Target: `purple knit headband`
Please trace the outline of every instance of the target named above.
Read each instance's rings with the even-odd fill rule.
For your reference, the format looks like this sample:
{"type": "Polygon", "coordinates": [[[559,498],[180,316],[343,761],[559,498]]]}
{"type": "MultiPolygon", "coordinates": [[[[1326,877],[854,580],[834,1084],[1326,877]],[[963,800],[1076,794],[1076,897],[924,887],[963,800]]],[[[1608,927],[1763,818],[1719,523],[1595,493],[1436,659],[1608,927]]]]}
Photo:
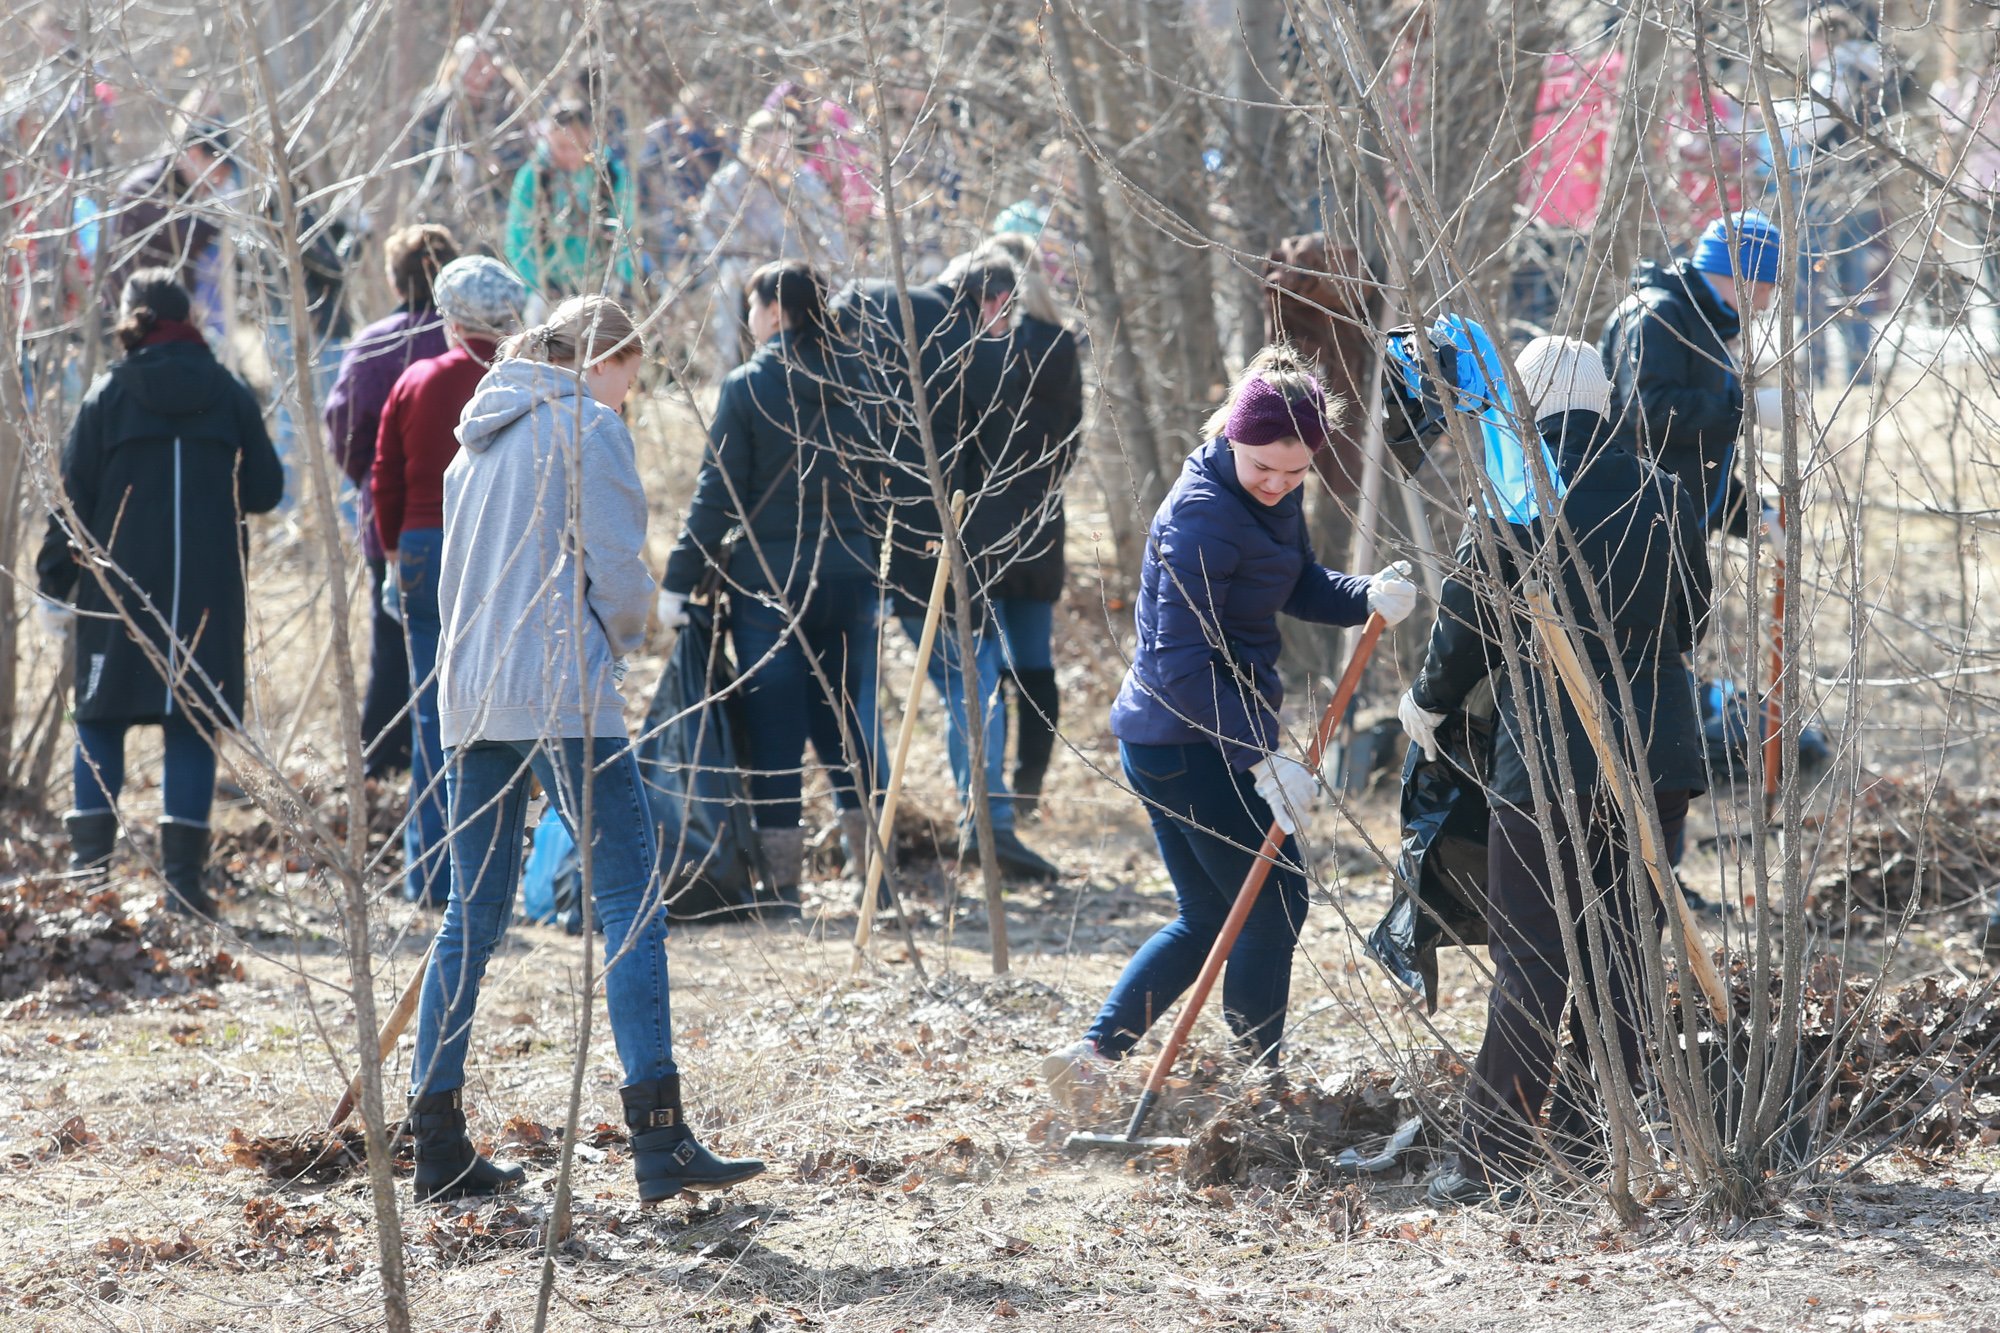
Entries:
{"type": "Polygon", "coordinates": [[[1323,448],[1329,439],[1324,392],[1315,381],[1303,396],[1290,398],[1259,374],[1244,384],[1232,405],[1225,428],[1226,437],[1234,443],[1255,446],[1296,438],[1313,451],[1323,448]]]}

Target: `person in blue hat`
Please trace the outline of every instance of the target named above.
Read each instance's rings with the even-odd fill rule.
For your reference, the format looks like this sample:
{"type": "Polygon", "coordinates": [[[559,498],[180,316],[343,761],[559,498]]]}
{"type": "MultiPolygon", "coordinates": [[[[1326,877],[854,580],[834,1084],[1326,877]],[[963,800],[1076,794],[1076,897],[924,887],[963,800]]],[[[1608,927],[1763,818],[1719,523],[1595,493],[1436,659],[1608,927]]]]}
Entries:
{"type": "Polygon", "coordinates": [[[1702,233],[1692,255],[1666,266],[1644,260],[1631,278],[1632,292],[1610,316],[1598,344],[1612,386],[1611,421],[1615,441],[1673,474],[1700,505],[1706,530],[1747,535],[1748,491],[1733,469],[1745,404],[1737,345],[1747,314],[1769,308],[1778,278],[1781,247],[1778,228],[1764,213],[1746,210],[1712,220],[1702,233]]]}

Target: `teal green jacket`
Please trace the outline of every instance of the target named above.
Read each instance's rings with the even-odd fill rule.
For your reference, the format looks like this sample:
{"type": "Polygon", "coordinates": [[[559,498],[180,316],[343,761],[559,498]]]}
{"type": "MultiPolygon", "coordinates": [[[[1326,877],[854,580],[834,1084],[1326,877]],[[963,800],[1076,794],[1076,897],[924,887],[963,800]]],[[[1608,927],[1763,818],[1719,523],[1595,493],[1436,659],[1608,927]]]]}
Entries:
{"type": "Polygon", "coordinates": [[[633,257],[639,240],[633,230],[635,211],[630,177],[614,159],[595,159],[574,173],[561,173],[551,164],[545,146],[538,146],[530,160],[516,175],[509,204],[505,242],[506,258],[530,288],[554,299],[601,290],[607,263],[615,282],[629,289],[634,283],[633,257]]]}

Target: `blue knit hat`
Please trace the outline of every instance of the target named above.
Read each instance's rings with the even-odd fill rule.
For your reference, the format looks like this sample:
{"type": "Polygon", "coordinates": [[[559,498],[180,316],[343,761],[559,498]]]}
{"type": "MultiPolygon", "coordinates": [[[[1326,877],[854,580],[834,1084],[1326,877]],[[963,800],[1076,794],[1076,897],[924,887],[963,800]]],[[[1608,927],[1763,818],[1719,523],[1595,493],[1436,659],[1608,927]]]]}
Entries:
{"type": "Polygon", "coordinates": [[[1691,263],[1692,269],[1706,274],[1727,275],[1758,282],[1775,283],[1779,274],[1780,236],[1778,229],[1768,216],[1757,210],[1745,210],[1732,215],[1737,236],[1735,249],[1732,254],[1729,218],[1719,217],[1709,223],[1700,236],[1691,263]]]}

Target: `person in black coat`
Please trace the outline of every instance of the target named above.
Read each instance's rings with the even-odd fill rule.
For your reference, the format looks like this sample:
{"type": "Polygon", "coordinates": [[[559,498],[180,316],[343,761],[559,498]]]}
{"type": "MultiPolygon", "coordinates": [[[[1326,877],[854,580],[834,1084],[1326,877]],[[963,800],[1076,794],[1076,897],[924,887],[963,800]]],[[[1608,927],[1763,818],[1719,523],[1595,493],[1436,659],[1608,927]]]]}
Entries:
{"type": "MultiPolygon", "coordinates": [[[[847,382],[862,386],[870,439],[869,470],[877,479],[888,541],[887,592],[893,610],[913,642],[920,637],[942,530],[922,446],[922,425],[916,413],[918,383],[948,492],[964,491],[970,502],[961,537],[973,556],[991,547],[1000,510],[987,485],[985,463],[1006,423],[1008,343],[991,335],[1003,327],[1017,282],[1012,265],[999,256],[977,255],[937,282],[909,289],[920,379],[911,375],[900,299],[893,283],[867,281],[850,284],[833,303],[834,324],[847,382]]],[[[956,634],[939,633],[929,674],[949,712],[948,753],[961,804],[961,858],[970,862],[982,856],[972,824],[969,705],[977,705],[997,862],[1008,875],[1052,881],[1060,870],[1021,841],[1004,773],[1005,716],[1000,698],[1003,653],[985,594],[994,571],[977,557],[969,573],[976,600],[975,691],[968,691],[960,669],[956,634]]]]}
{"type": "Polygon", "coordinates": [[[995,570],[990,594],[1015,702],[1016,755],[1011,788],[1018,815],[1031,814],[1038,801],[1054,747],[1061,709],[1052,652],[1054,609],[1064,587],[1066,526],[1063,485],[1076,459],[1085,404],[1078,341],[1064,321],[1043,278],[1034,241],[1022,232],[994,236],[985,247],[1008,257],[1017,272],[1016,317],[1011,333],[1003,412],[996,419],[998,445],[987,456],[988,494],[981,499],[999,530],[995,547],[984,554],[995,570]]]}
{"type": "Polygon", "coordinates": [[[830,349],[823,278],[801,260],[762,265],[747,282],[749,323],[757,348],[723,383],[691,509],[666,568],[658,606],[663,626],[686,623],[685,603],[713,570],[733,593],[729,626],[743,681],[745,743],[761,851],[773,878],[774,914],[796,918],[805,836],[801,823],[801,756],[808,738],[828,770],[852,864],[861,864],[880,742],[876,703],[877,560],[871,497],[851,469],[866,432],[854,392],[836,377],[840,368],[830,349]],[[727,537],[740,526],[748,529],[731,549],[727,537]],[[829,698],[812,661],[838,696],[829,698]]]}
{"type": "MultiPolygon", "coordinates": [[[[1488,783],[1492,814],[1488,843],[1487,914],[1495,976],[1487,1023],[1468,1093],[1458,1163],[1435,1176],[1429,1194],[1435,1204],[1470,1203],[1515,1192],[1534,1161],[1536,1135],[1572,985],[1562,937],[1573,929],[1584,958],[1591,956],[1581,926],[1586,901],[1604,903],[1610,996],[1626,1075],[1636,1081],[1643,1038],[1642,917],[1661,908],[1633,893],[1637,835],[1612,799],[1575,698],[1547,693],[1539,670],[1523,661],[1524,694],[1505,661],[1492,589],[1518,587],[1524,571],[1513,551],[1561,579],[1587,660],[1607,699],[1612,743],[1649,785],[1668,836],[1684,824],[1689,798],[1705,788],[1702,741],[1692,682],[1681,660],[1704,633],[1713,593],[1697,504],[1674,477],[1618,445],[1605,426],[1610,393],[1600,360],[1585,343],[1548,337],[1530,344],[1519,360],[1537,428],[1553,459],[1562,525],[1543,517],[1490,531],[1490,549],[1469,533],[1459,552],[1460,572],[1446,580],[1424,664],[1399,709],[1410,738],[1436,759],[1436,730],[1489,675],[1494,683],[1498,726],[1488,783]],[[1529,777],[1531,752],[1546,784],[1547,805],[1537,804],[1529,777]],[[1544,853],[1545,824],[1565,854],[1553,868],[1544,853]],[[1559,754],[1565,755],[1576,787],[1560,791],[1559,754]],[[1631,712],[1622,710],[1621,674],[1630,686],[1631,712]],[[1591,611],[1593,594],[1609,625],[1591,611]]],[[[1586,1096],[1566,1087],[1550,1120],[1557,1134],[1584,1134],[1586,1096]]],[[[1568,1009],[1575,1050],[1587,1060],[1582,1020],[1568,1009]]],[[[1532,646],[1535,633],[1524,617],[1514,624],[1520,645],[1532,646]]]]}
{"type": "Polygon", "coordinates": [[[116,335],[127,354],[92,386],[80,407],[61,459],[62,503],[52,516],[37,561],[41,616],[50,632],[75,639],[75,808],[67,817],[74,869],[101,866],[112,854],[118,827],[115,805],[123,783],[125,733],[136,724],[165,728],[164,816],[160,828],[161,866],[177,909],[212,917],[215,906],[204,885],[215,774],[214,736],[240,723],[245,691],[246,514],[269,512],[283,499],[283,474],[253,394],[219,364],[190,320],[190,297],[169,269],[135,272],[124,286],[116,335]]]}

